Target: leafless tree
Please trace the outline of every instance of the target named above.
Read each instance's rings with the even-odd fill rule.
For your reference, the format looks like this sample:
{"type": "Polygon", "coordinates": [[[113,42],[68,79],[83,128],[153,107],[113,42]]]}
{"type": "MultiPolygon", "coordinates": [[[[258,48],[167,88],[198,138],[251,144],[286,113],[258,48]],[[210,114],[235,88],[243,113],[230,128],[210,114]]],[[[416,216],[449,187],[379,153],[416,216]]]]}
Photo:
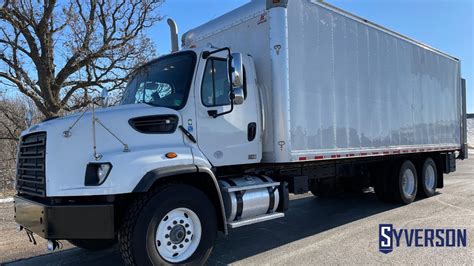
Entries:
{"type": "MultiPolygon", "coordinates": [[[[19,140],[18,138],[21,132],[26,129],[27,125],[24,118],[27,109],[35,111],[34,105],[24,96],[18,97],[5,97],[4,95],[0,95],[0,174],[0,195],[12,190],[15,176],[15,170],[17,145],[19,140]]],[[[34,121],[37,122],[42,119],[42,115],[35,112],[33,113],[34,121]]]]}
{"type": "Polygon", "coordinates": [[[64,112],[74,111],[89,104],[91,100],[91,93],[101,88],[106,88],[110,91],[123,87],[128,73],[138,65],[152,57],[155,52],[152,41],[145,34],[145,30],[161,19],[157,12],[159,7],[164,0],[69,0],[65,1],[47,0],[0,0],[0,84],[5,88],[14,87],[31,99],[45,117],[52,117],[64,112]]]}

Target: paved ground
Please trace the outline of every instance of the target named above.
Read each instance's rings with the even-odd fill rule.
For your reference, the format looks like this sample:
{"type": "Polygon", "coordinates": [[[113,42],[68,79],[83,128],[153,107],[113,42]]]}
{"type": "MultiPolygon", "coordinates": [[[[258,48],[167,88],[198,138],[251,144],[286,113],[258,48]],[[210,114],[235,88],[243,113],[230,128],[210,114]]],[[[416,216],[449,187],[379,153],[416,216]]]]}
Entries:
{"type": "MultiPolygon", "coordinates": [[[[474,158],[466,161],[458,163],[458,172],[446,177],[445,186],[438,195],[431,198],[417,201],[409,206],[389,205],[377,201],[373,193],[358,195],[341,196],[335,199],[320,199],[306,195],[291,200],[291,207],[285,218],[234,230],[227,237],[219,236],[214,252],[209,261],[210,265],[234,264],[239,265],[268,265],[361,264],[435,264],[458,265],[463,264],[474,265],[474,158]],[[397,228],[468,228],[468,248],[413,248],[401,247],[386,255],[378,252],[378,227],[379,223],[392,223],[397,228]]],[[[45,241],[38,239],[38,246],[31,245],[23,233],[16,233],[11,204],[0,204],[0,262],[12,262],[11,265],[121,265],[120,255],[117,250],[113,249],[100,253],[91,253],[65,245],[65,250],[49,254],[45,250],[45,241]]]]}

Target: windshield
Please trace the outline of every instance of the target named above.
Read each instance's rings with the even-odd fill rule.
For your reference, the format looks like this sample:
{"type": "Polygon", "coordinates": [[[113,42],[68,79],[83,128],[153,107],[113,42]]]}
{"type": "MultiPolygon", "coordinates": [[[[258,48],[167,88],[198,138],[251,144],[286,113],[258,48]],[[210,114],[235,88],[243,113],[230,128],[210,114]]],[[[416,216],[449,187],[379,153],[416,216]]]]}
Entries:
{"type": "Polygon", "coordinates": [[[178,110],[184,107],[188,94],[193,75],[196,58],[194,52],[184,52],[164,57],[151,62],[140,68],[133,75],[128,84],[123,97],[122,104],[128,104],[147,103],[155,106],[166,107],[178,110]]]}

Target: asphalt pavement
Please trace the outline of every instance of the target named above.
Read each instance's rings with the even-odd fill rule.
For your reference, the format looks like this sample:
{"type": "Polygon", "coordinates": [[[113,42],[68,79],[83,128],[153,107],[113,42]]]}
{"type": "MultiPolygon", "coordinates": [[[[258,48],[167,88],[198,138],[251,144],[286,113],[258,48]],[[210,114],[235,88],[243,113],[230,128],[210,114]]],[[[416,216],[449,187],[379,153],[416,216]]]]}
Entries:
{"type": "MultiPolygon", "coordinates": [[[[232,230],[228,236],[219,235],[208,265],[234,264],[239,265],[305,265],[328,264],[419,264],[474,265],[474,158],[464,161],[458,161],[458,172],[445,176],[445,188],[439,190],[438,194],[431,198],[418,200],[407,206],[379,202],[373,193],[343,195],[330,199],[319,199],[308,194],[292,197],[289,210],[284,218],[232,230]],[[378,251],[378,225],[391,223],[396,228],[414,229],[419,228],[446,228],[467,229],[467,247],[395,247],[392,253],[384,254],[378,251]]],[[[65,244],[63,250],[52,253],[47,253],[45,241],[39,238],[36,247],[29,242],[24,232],[16,233],[11,203],[0,204],[0,262],[12,265],[121,265],[121,259],[117,248],[96,253],[84,251],[65,244]]]]}

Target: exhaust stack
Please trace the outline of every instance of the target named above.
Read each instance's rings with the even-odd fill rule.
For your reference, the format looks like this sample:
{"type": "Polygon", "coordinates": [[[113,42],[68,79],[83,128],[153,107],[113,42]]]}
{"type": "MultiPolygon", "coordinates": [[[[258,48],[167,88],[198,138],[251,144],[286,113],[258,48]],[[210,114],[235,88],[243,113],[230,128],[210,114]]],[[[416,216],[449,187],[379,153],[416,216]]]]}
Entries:
{"type": "Polygon", "coordinates": [[[170,28],[171,38],[171,44],[172,52],[176,52],[179,50],[178,41],[178,30],[176,22],[173,19],[169,18],[168,17],[167,22],[170,28]]]}

